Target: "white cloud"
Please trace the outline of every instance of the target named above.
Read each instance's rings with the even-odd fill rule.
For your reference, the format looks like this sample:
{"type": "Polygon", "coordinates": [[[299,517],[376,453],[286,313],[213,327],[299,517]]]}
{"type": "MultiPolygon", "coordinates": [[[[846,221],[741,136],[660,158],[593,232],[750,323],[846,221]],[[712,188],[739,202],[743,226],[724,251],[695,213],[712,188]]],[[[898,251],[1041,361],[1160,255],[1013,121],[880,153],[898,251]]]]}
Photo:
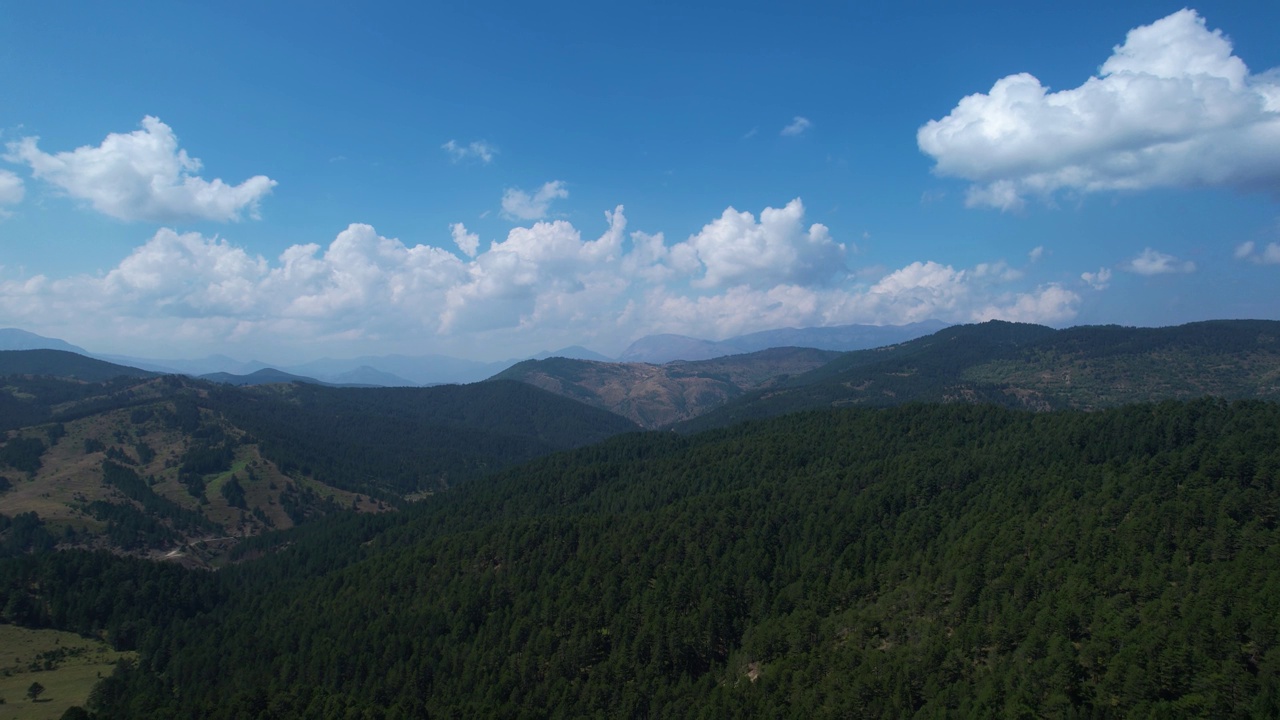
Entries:
{"type": "Polygon", "coordinates": [[[799,136],[803,134],[812,126],[812,122],[806,118],[801,116],[795,116],[790,124],[784,127],[781,131],[781,135],[790,137],[799,136]]]}
{"type": "Polygon", "coordinates": [[[1075,317],[1080,299],[1079,295],[1056,284],[1049,284],[1028,293],[1018,293],[1002,297],[995,302],[974,312],[970,317],[975,321],[998,319],[1014,322],[1042,323],[1060,323],[1075,317]]]}
{"type": "Polygon", "coordinates": [[[168,356],[179,345],[201,352],[257,354],[259,348],[307,347],[312,357],[321,353],[363,354],[375,342],[386,352],[441,352],[462,347],[497,358],[577,343],[617,349],[644,333],[671,332],[713,338],[785,326],[904,323],[932,318],[961,323],[994,317],[1039,322],[1059,322],[1073,316],[1079,297],[1059,286],[1021,287],[1023,275],[1000,259],[963,269],[926,260],[892,270],[865,268],[851,274],[844,266],[845,249],[822,224],[805,224],[803,203],[797,199],[779,209],[766,207],[757,218],[730,208],[688,240],[668,245],[662,235],[629,230],[622,206],[605,213],[603,231],[591,238],[563,219],[512,228],[504,238],[482,247],[479,237],[457,222],[434,245],[411,245],[380,235],[369,225],[352,224],[327,243],[294,244],[270,260],[224,239],[162,229],[103,275],[52,279],[42,276],[0,281],[0,316],[102,350],[168,356]]]}
{"type": "Polygon", "coordinates": [[[460,250],[466,255],[473,258],[476,256],[479,244],[479,239],[478,235],[472,233],[468,233],[465,227],[462,223],[452,223],[450,227],[453,240],[460,250]]]}
{"type": "Polygon", "coordinates": [[[1103,290],[1108,287],[1112,274],[1111,269],[1103,267],[1096,272],[1085,272],[1081,274],[1081,279],[1095,290],[1103,290]]]}
{"type": "Polygon", "coordinates": [[[936,160],[935,173],[972,181],[966,204],[1017,210],[1028,195],[1047,196],[1062,188],[1085,192],[1172,187],[1225,186],[1240,190],[1280,192],[1280,71],[1251,74],[1221,31],[1210,31],[1196,11],[1184,9],[1147,26],[1132,29],[1095,76],[1073,89],[1051,92],[1029,73],[1011,75],[996,81],[989,93],[965,96],[946,118],[929,122],[917,131],[918,147],[936,160]]]}
{"type": "Polygon", "coordinates": [[[1249,241],[1238,245],[1234,254],[1237,259],[1246,260],[1255,264],[1280,264],[1280,243],[1271,242],[1260,251],[1256,251],[1255,242],[1249,241]]]}
{"type": "Polygon", "coordinates": [[[51,183],[72,198],[88,201],[95,210],[117,219],[163,222],[197,220],[236,221],[246,214],[256,219],[261,201],[277,183],[266,176],[257,175],[233,187],[218,179],[208,181],[195,174],[202,168],[201,162],[178,147],[178,141],[170,127],[154,117],[148,116],[142,120],[142,129],[126,134],[111,133],[97,147],[85,146],[72,151],[48,154],[38,149],[38,138],[29,137],[8,144],[5,159],[30,165],[35,177],[51,183]]]}
{"type": "Polygon", "coordinates": [[[1181,261],[1174,256],[1157,251],[1151,248],[1145,248],[1139,255],[1122,265],[1122,269],[1136,274],[1148,276],[1161,274],[1184,273],[1190,273],[1196,271],[1196,265],[1190,261],[1181,261]]]}
{"type": "Polygon", "coordinates": [[[701,270],[704,274],[695,283],[703,287],[717,287],[741,284],[770,286],[785,283],[806,285],[828,281],[846,272],[844,258],[847,248],[833,240],[827,227],[816,222],[805,231],[803,202],[798,197],[780,209],[770,207],[761,212],[759,223],[751,213],[728,208],[719,218],[705,226],[699,233],[671,248],[674,266],[685,271],[701,270]]]}
{"type": "Polygon", "coordinates": [[[541,188],[531,195],[517,188],[509,188],[505,190],[502,200],[502,213],[504,217],[514,220],[538,220],[546,217],[552,200],[568,198],[569,194],[562,181],[557,180],[545,183],[541,188]]]}
{"type": "Polygon", "coordinates": [[[450,157],[452,161],[456,163],[469,158],[474,158],[484,164],[490,164],[499,151],[497,147],[483,140],[473,141],[465,145],[460,144],[451,139],[445,143],[441,147],[450,157]]]}
{"type": "MultiPolygon", "coordinates": [[[[24,199],[25,189],[22,179],[10,171],[0,169],[0,206],[10,205],[16,205],[24,199]]],[[[0,219],[10,214],[4,208],[0,207],[0,219]]]]}
{"type": "Polygon", "coordinates": [[[1038,262],[1043,256],[1045,251],[1043,246],[1037,246],[1028,253],[1028,259],[1033,263],[1038,262]]]}
{"type": "Polygon", "coordinates": [[[1004,260],[991,263],[980,263],[973,268],[973,274],[978,278],[992,277],[1006,282],[1021,279],[1024,274],[1021,270],[1010,267],[1004,260]]]}

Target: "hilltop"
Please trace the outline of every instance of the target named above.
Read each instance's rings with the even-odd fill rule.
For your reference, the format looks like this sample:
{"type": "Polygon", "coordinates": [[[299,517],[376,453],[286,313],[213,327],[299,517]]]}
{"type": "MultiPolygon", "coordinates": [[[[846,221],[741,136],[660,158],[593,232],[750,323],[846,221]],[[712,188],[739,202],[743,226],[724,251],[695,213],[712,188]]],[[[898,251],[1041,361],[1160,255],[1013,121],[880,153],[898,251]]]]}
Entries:
{"type": "Polygon", "coordinates": [[[1137,402],[1205,397],[1280,399],[1280,321],[1222,320],[1162,328],[1083,326],[1059,330],[1037,325],[997,321],[952,327],[916,340],[878,349],[847,353],[820,368],[792,378],[778,386],[747,393],[682,426],[687,431],[729,425],[739,421],[825,407],[896,405],[911,402],[956,402],[987,403],[1042,411],[1067,408],[1095,410],[1137,402]]]}
{"type": "Polygon", "coordinates": [[[517,380],[618,414],[645,428],[657,428],[699,416],[750,390],[771,387],[791,376],[819,368],[839,356],[838,352],[803,348],[775,348],[753,353],[699,361],[675,361],[660,365],[644,363],[622,363],[554,358],[518,363],[491,379],[517,380]]]}

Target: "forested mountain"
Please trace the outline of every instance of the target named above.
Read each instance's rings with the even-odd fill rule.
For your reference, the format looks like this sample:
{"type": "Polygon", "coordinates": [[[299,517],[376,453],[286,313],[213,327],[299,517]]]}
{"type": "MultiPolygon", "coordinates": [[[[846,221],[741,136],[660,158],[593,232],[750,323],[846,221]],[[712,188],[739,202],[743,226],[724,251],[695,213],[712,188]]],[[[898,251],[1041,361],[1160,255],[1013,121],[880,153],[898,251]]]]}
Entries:
{"type": "Polygon", "coordinates": [[[327,384],[313,378],[293,374],[271,368],[265,368],[246,374],[235,374],[222,372],[200,375],[199,379],[222,384],[238,386],[250,386],[280,383],[289,383],[300,382],[321,385],[327,384]]]}
{"type": "Polygon", "coordinates": [[[520,362],[492,379],[517,380],[621,415],[643,427],[656,428],[698,416],[751,389],[770,387],[787,378],[820,367],[840,355],[836,352],[801,348],[776,348],[753,353],[692,362],[676,361],[661,365],[642,363],[618,363],[560,358],[520,362]]]}
{"type": "Polygon", "coordinates": [[[141,655],[95,689],[90,708],[101,717],[197,718],[486,717],[1276,717],[1280,710],[1280,404],[1202,400],[1135,405],[1105,411],[1037,413],[969,403],[808,412],[687,437],[669,433],[633,434],[541,460],[431,498],[402,512],[306,526],[272,541],[279,551],[211,575],[74,553],[28,555],[0,563],[0,607],[9,621],[99,632],[141,655]]]}
{"type": "Polygon", "coordinates": [[[803,347],[842,352],[873,348],[902,342],[935,332],[948,325],[940,321],[929,320],[903,325],[854,325],[802,328],[786,328],[757,332],[716,341],[671,334],[653,335],[635,340],[619,357],[619,361],[661,364],[676,361],[695,361],[756,352],[772,348],[789,347],[803,347]]]}
{"type": "Polygon", "coordinates": [[[997,321],[952,327],[923,338],[889,347],[849,353],[816,370],[790,379],[784,386],[748,393],[682,426],[686,430],[697,430],[807,409],[849,405],[882,406],[913,402],[980,402],[1043,410],[1062,408],[1097,409],[1144,401],[1203,397],[1280,399],[1280,321],[1237,320],[1201,322],[1166,328],[1083,326],[1057,330],[1043,326],[997,321]]]}
{"type": "Polygon", "coordinates": [[[58,377],[90,382],[96,382],[121,377],[153,377],[157,374],[136,368],[102,361],[64,350],[40,349],[0,351],[0,377],[19,375],[58,377]]]}
{"type": "MultiPolygon", "coordinates": [[[[345,509],[380,511],[403,503],[405,498],[432,492],[545,454],[594,442],[638,428],[621,417],[516,382],[408,389],[341,389],[302,384],[237,387],[137,371],[135,375],[100,381],[19,374],[0,378],[0,512],[9,518],[26,517],[18,527],[20,549],[51,546],[104,547],[135,554],[176,556],[188,563],[211,562],[246,536],[293,525],[345,509]]],[[[118,367],[57,351],[26,351],[35,355],[0,354],[4,367],[26,370],[39,361],[41,370],[100,376],[118,367]]]]}

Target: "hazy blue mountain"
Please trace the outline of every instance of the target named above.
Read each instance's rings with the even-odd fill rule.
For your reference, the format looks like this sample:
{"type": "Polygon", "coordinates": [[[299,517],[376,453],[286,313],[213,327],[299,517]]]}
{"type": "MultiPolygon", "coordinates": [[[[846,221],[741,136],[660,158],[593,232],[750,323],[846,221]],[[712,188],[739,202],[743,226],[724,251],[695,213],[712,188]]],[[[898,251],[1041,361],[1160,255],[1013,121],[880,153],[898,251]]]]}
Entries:
{"type": "Polygon", "coordinates": [[[0,351],[0,376],[15,375],[53,376],[93,382],[101,381],[123,376],[132,377],[149,377],[155,374],[142,369],[111,363],[67,351],[48,349],[10,350],[0,351]]]}
{"type": "Polygon", "coordinates": [[[347,359],[324,358],[300,364],[285,366],[285,370],[331,382],[342,382],[340,378],[363,367],[397,377],[397,386],[407,380],[410,385],[463,384],[483,380],[510,366],[515,360],[488,363],[438,355],[413,356],[393,354],[381,356],[363,356],[347,359]]]}
{"type": "Polygon", "coordinates": [[[0,350],[34,350],[43,349],[67,351],[84,355],[88,353],[83,349],[59,339],[46,337],[16,328],[2,328],[0,332],[0,350]]]}
{"type": "Polygon", "coordinates": [[[535,360],[540,360],[557,357],[579,360],[585,360],[603,362],[611,362],[613,359],[584,347],[578,345],[574,345],[555,351],[544,351],[539,353],[528,359],[535,360]]]}
{"type": "Polygon", "coordinates": [[[272,366],[260,361],[240,361],[224,355],[217,354],[195,359],[158,359],[106,354],[94,354],[91,356],[111,362],[129,365],[156,372],[171,374],[183,374],[195,377],[217,373],[224,373],[236,375],[246,375],[272,366]]]}
{"type": "Polygon", "coordinates": [[[754,352],[775,347],[803,347],[844,352],[867,349],[900,343],[931,334],[945,328],[947,324],[935,319],[904,325],[853,325],[807,328],[786,328],[752,333],[717,341],[713,341],[672,334],[652,335],[637,340],[622,353],[618,360],[626,362],[645,362],[658,364],[679,360],[693,361],[754,352]]]}
{"type": "Polygon", "coordinates": [[[348,385],[390,387],[412,387],[418,384],[405,378],[365,365],[352,370],[327,377],[326,379],[334,384],[341,385],[348,385]]]}
{"type": "Polygon", "coordinates": [[[199,379],[235,386],[249,386],[282,383],[302,382],[320,385],[328,384],[314,378],[292,374],[273,368],[266,368],[247,374],[235,374],[222,372],[200,375],[199,379]]]}

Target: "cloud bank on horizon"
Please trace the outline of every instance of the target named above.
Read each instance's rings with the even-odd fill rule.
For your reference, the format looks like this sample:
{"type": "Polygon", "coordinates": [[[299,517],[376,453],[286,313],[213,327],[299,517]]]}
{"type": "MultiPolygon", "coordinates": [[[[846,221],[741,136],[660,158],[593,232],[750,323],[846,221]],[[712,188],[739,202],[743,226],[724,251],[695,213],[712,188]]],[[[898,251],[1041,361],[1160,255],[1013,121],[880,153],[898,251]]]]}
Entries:
{"type": "Polygon", "coordinates": [[[105,275],[53,278],[43,276],[0,282],[0,307],[15,324],[98,331],[127,343],[160,337],[202,345],[372,341],[429,336],[510,334],[596,341],[613,347],[645,334],[667,332],[719,338],[765,328],[863,323],[892,324],[936,318],[960,322],[1000,318],[1036,322],[1069,320],[1080,295],[1055,283],[1020,293],[1007,286],[1021,274],[1001,262],[963,270],[931,261],[911,263],[869,284],[857,280],[844,264],[850,246],[834,241],[822,224],[805,225],[804,203],[796,198],[781,208],[765,208],[759,216],[729,208],[689,239],[668,245],[661,233],[629,232],[622,205],[605,214],[608,230],[588,240],[570,222],[559,220],[517,227],[479,252],[479,238],[457,223],[451,230],[461,256],[430,244],[409,245],[380,235],[370,225],[352,224],[327,244],[293,245],[272,261],[220,238],[162,228],[105,275]]]}
{"type": "MultiPolygon", "coordinates": [[[[675,333],[715,339],[770,328],[1000,319],[1060,325],[1072,322],[1089,298],[1109,291],[1125,272],[1136,282],[1169,282],[1201,272],[1203,263],[1162,250],[1156,237],[1127,257],[1046,273],[1042,267],[1055,248],[1038,245],[1019,258],[995,251],[976,262],[945,261],[936,248],[888,267],[864,261],[865,248],[814,219],[802,198],[789,193],[762,207],[707,207],[701,229],[683,238],[668,238],[660,228],[631,229],[622,203],[603,213],[603,231],[559,211],[571,196],[566,180],[496,184],[492,193],[496,214],[513,225],[500,233],[473,230],[459,217],[431,237],[409,242],[381,235],[371,224],[351,223],[333,238],[319,237],[266,254],[220,235],[180,229],[181,224],[256,221],[279,182],[261,173],[235,183],[202,177],[203,164],[182,148],[172,127],[148,114],[133,132],[109,132],[100,144],[49,152],[31,135],[7,141],[3,159],[19,171],[0,168],[0,223],[30,202],[34,187],[116,221],[153,224],[138,234],[143,243],[97,274],[7,273],[0,275],[0,324],[29,328],[109,351],[159,354],[166,348],[190,348],[188,355],[228,348],[278,347],[312,355],[378,347],[388,352],[445,351],[499,357],[581,343],[614,352],[646,333],[675,333]]],[[[1051,205],[1057,196],[1169,188],[1219,187],[1280,198],[1280,70],[1251,73],[1222,32],[1209,29],[1195,10],[1183,10],[1131,31],[1097,72],[1075,88],[1052,92],[1027,72],[1000,78],[988,92],[966,96],[945,116],[917,128],[917,147],[934,161],[934,174],[969,182],[965,206],[1020,210],[1033,198],[1051,205]]],[[[448,140],[434,146],[459,173],[499,165],[511,155],[487,140],[448,140]]],[[[1239,267],[1280,265],[1280,243],[1263,239],[1229,243],[1223,254],[1239,267]]],[[[791,148],[813,143],[814,121],[797,114],[779,133],[791,148]]]]}

